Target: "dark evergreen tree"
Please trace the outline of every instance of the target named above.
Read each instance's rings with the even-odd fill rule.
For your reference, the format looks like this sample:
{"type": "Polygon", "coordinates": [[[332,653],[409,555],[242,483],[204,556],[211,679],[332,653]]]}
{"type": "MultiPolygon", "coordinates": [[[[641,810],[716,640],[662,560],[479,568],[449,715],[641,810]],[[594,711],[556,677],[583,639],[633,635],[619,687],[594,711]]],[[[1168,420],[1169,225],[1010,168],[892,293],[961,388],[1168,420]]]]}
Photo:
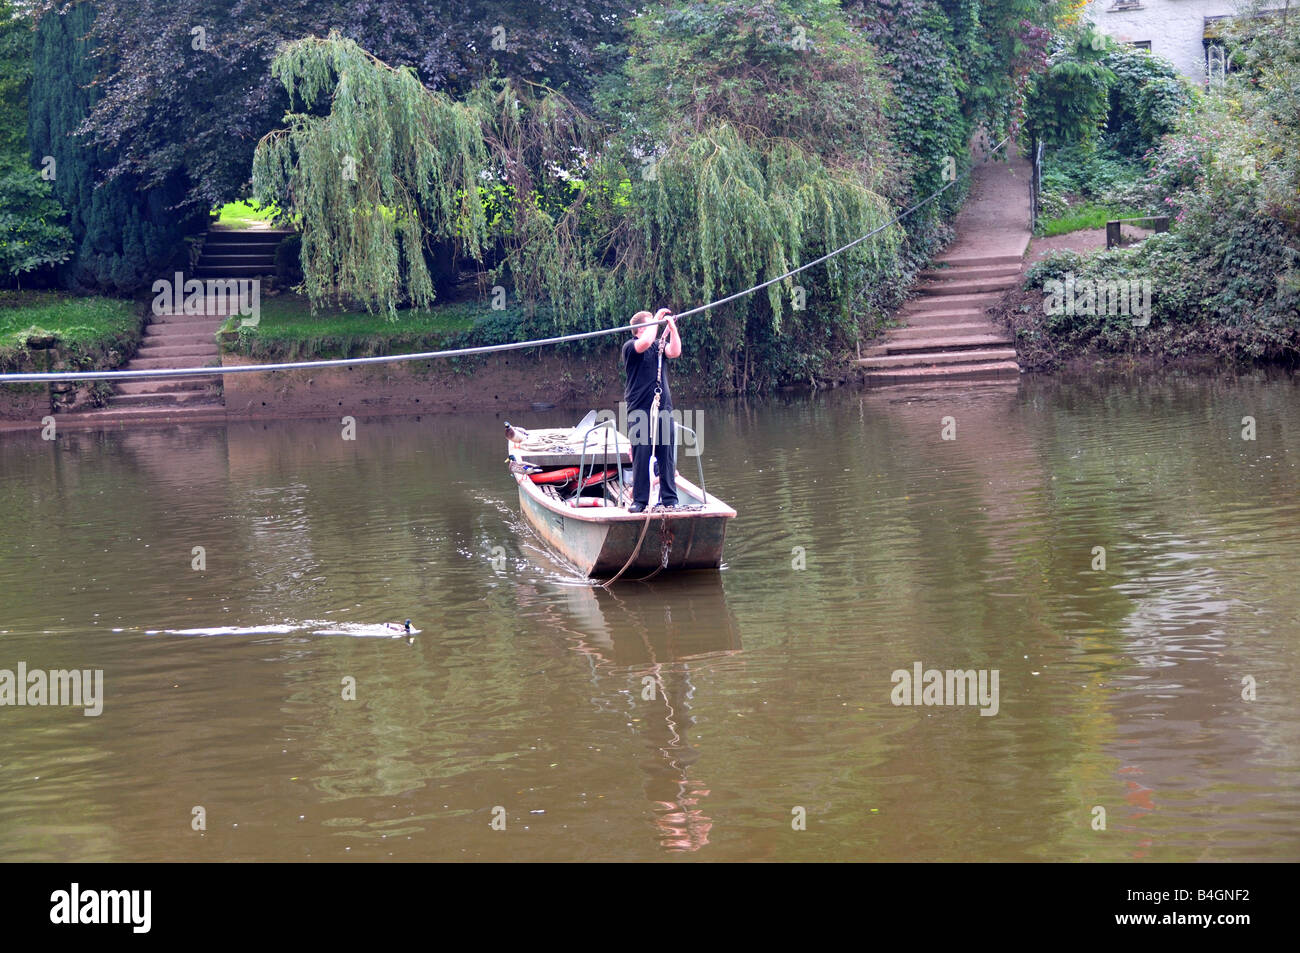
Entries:
{"type": "Polygon", "coordinates": [[[54,194],[69,212],[74,249],[72,259],[59,268],[59,283],[73,289],[132,293],[170,270],[184,252],[184,235],[203,227],[202,218],[176,211],[189,186],[182,173],[173,171],[151,187],[143,187],[139,178],[130,172],[105,180],[100,171],[114,166],[117,160],[110,147],[89,145],[77,131],[98,100],[97,80],[103,66],[89,38],[96,12],[92,3],[79,3],[64,11],[50,10],[38,20],[33,53],[33,80],[30,91],[29,128],[33,164],[48,169],[52,160],[54,194]]]}
{"type": "Polygon", "coordinates": [[[53,198],[50,186],[30,164],[25,135],[31,74],[32,38],[32,18],[26,10],[18,8],[9,0],[0,0],[0,284],[48,283],[52,276],[52,266],[70,256],[71,236],[63,223],[64,211],[53,198]]]}
{"type": "MultiPolygon", "coordinates": [[[[337,31],[392,66],[413,68],[425,86],[460,98],[485,76],[499,76],[546,83],[583,105],[593,79],[622,62],[624,25],[635,9],[634,0],[550,0],[540,3],[511,0],[96,0],[92,45],[103,59],[98,96],[86,124],[88,141],[112,148],[116,162],[103,171],[110,177],[130,171],[151,185],[162,183],[178,168],[189,176],[186,200],[203,211],[246,194],[254,146],[264,134],[280,125],[289,103],[285,91],[270,75],[269,66],[278,49],[288,42],[337,31]]],[[[39,0],[45,9],[56,10],[64,0],[39,0]]]]}

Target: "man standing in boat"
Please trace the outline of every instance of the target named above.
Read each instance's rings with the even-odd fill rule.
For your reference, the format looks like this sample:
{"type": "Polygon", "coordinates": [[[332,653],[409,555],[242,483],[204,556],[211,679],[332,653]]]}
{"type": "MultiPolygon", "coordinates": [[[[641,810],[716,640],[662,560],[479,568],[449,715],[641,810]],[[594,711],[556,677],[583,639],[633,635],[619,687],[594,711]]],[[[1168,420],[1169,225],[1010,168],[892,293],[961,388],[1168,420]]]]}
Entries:
{"type": "Polygon", "coordinates": [[[662,308],[655,314],[645,311],[638,312],[630,319],[634,337],[622,348],[622,359],[626,373],[625,400],[627,406],[629,438],[633,451],[633,504],[627,509],[634,513],[644,512],[649,502],[651,455],[657,460],[660,480],[659,505],[676,507],[678,500],[675,484],[675,426],[671,416],[672,402],[666,359],[677,359],[682,353],[681,339],[669,309],[662,308]],[[660,392],[657,421],[654,414],[656,390],[660,392]],[[661,338],[659,321],[665,318],[667,322],[661,338]]]}

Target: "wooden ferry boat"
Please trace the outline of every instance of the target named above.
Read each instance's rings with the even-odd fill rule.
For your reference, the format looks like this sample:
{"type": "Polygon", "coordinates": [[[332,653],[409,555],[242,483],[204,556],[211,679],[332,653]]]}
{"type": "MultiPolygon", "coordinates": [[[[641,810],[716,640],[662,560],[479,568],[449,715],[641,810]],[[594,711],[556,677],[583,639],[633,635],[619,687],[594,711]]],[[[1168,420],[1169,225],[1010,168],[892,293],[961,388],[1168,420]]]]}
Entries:
{"type": "Polygon", "coordinates": [[[559,556],[590,578],[606,579],[623,572],[626,578],[635,579],[662,572],[720,569],[728,522],[736,516],[736,511],[706,491],[701,463],[698,485],[676,474],[679,504],[668,509],[657,505],[658,481],[653,479],[649,508],[640,514],[627,511],[632,501],[631,444],[610,419],[597,423],[593,411],[576,427],[518,432],[508,425],[508,464],[517,483],[522,514],[531,526],[559,556]]]}

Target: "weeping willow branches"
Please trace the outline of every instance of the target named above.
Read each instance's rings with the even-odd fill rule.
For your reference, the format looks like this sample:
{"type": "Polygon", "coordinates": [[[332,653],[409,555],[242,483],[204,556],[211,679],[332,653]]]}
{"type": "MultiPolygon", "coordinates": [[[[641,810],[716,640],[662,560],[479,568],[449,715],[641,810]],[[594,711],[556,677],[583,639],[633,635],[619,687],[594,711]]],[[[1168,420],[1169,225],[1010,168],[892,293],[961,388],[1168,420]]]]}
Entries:
{"type": "MultiPolygon", "coordinates": [[[[645,201],[632,204],[644,209],[626,260],[632,272],[645,272],[651,293],[666,296],[682,305],[726,294],[784,272],[868,232],[889,218],[889,203],[850,172],[831,169],[787,139],[748,141],[735,127],[721,123],[671,150],[656,163],[655,177],[644,185],[645,201]]],[[[853,290],[848,285],[861,267],[879,262],[896,248],[902,233],[895,228],[825,264],[823,273],[808,276],[805,283],[817,280],[828,293],[823,305],[853,290]]],[[[767,289],[767,302],[774,328],[778,331],[796,281],[788,279],[767,289]]]]}
{"type": "MultiPolygon", "coordinates": [[[[744,136],[739,129],[724,122],[680,142],[656,161],[654,177],[638,184],[630,204],[636,226],[624,244],[622,264],[639,282],[641,299],[683,308],[752,286],[820,256],[889,221],[890,204],[854,171],[830,167],[790,140],[744,136]]],[[[833,343],[838,329],[848,324],[854,291],[895,270],[902,230],[895,226],[813,270],[769,287],[766,292],[699,316],[705,344],[701,358],[737,387],[745,386],[732,371],[733,362],[758,341],[784,341],[773,353],[800,355],[833,343]]]]}
{"type": "Polygon", "coordinates": [[[257,146],[253,168],[254,191],[260,202],[277,201],[301,228],[305,288],[314,308],[330,300],[351,300],[392,313],[399,304],[429,307],[435,295],[427,257],[435,240],[451,241],[459,252],[478,259],[488,232],[480,190],[488,157],[476,111],[424,87],[412,71],[388,67],[352,41],[331,33],[327,39],[309,38],[289,43],[272,62],[272,73],[303,111],[286,114],[286,127],[266,135],[257,146]]]}
{"type": "MultiPolygon", "coordinates": [[[[863,235],[889,219],[890,205],[870,164],[824,158],[803,142],[722,120],[697,128],[679,125],[649,157],[613,129],[593,121],[555,90],[507,80],[486,80],[462,104],[423,87],[411,71],[389,68],[352,42],[333,35],[290,43],[274,61],[273,71],[295,104],[284,128],[263,138],[255,154],[254,181],[259,201],[277,201],[301,227],[305,288],[314,306],[346,299],[391,312],[401,304],[427,308],[435,298],[428,257],[445,242],[510,289],[530,321],[544,305],[547,324],[557,331],[585,330],[624,320],[636,309],[664,305],[680,310],[770,279],[863,235]]],[[[902,231],[893,227],[816,270],[700,316],[694,359],[727,389],[751,384],[750,369],[766,382],[801,374],[855,332],[854,296],[863,286],[884,286],[896,272],[902,231]]]]}
{"type": "Polygon", "coordinates": [[[530,312],[541,300],[567,312],[591,313],[592,302],[600,297],[604,278],[600,266],[612,240],[608,220],[600,213],[602,184],[610,179],[604,156],[607,132],[558,92],[535,84],[507,81],[480,83],[469,99],[483,120],[483,136],[492,159],[490,175],[494,182],[491,223],[503,246],[504,258],[497,275],[510,280],[519,299],[530,312]]]}

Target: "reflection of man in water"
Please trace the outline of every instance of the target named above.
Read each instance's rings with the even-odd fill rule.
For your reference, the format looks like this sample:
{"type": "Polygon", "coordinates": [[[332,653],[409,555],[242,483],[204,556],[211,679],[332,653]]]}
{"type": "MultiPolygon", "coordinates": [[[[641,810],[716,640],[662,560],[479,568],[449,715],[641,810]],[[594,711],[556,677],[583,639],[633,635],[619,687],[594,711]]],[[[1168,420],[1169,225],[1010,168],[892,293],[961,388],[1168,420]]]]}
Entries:
{"type": "Polygon", "coordinates": [[[712,823],[699,806],[701,799],[710,793],[700,780],[688,777],[689,770],[698,758],[698,753],[685,737],[695,721],[689,713],[689,700],[694,691],[689,671],[684,665],[680,670],[655,664],[651,670],[656,682],[655,701],[645,719],[645,735],[654,748],[653,755],[642,763],[647,776],[644,791],[656,808],[655,824],[660,829],[660,843],[666,850],[695,851],[708,844],[712,823]]]}
{"type": "MultiPolygon", "coordinates": [[[[650,460],[652,453],[658,464],[660,484],[659,503],[665,506],[677,506],[678,500],[675,484],[675,425],[671,418],[672,400],[668,381],[667,360],[679,357],[682,352],[681,340],[670,310],[662,307],[653,317],[648,311],[637,312],[631,319],[634,337],[622,348],[622,358],[626,372],[625,397],[629,421],[639,412],[646,425],[640,430],[646,439],[633,439],[633,503],[627,509],[634,513],[644,511],[649,502],[650,488],[650,460]],[[651,416],[656,388],[661,390],[658,421],[651,416]],[[666,336],[660,339],[660,325],[651,323],[667,317],[666,336]]],[[[629,424],[629,431],[636,429],[629,424]]]]}

